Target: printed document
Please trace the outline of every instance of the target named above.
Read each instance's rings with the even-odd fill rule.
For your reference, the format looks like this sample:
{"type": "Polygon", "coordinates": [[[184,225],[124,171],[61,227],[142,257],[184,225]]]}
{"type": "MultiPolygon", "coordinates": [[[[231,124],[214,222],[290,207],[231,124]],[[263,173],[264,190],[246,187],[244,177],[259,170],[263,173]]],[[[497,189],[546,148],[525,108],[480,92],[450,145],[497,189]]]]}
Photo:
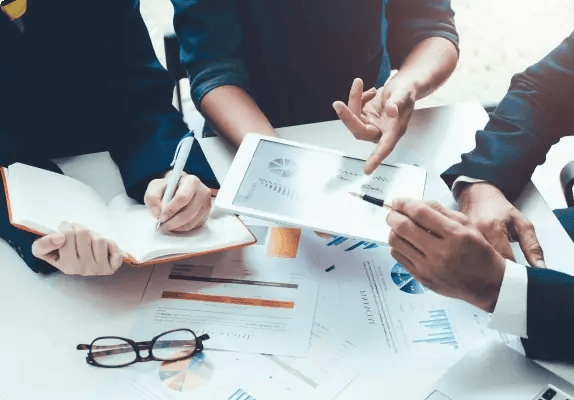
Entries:
{"type": "Polygon", "coordinates": [[[251,226],[259,240],[258,244],[246,248],[209,255],[167,265],[155,267],[143,297],[144,308],[138,326],[142,336],[153,336],[162,331],[185,327],[194,330],[198,336],[207,332],[211,339],[205,342],[206,348],[301,357],[307,356],[319,284],[314,247],[314,243],[319,240],[312,232],[302,232],[298,229],[268,226],[251,226]]]}
{"type": "Polygon", "coordinates": [[[483,337],[497,337],[508,343],[518,341],[513,338],[487,328],[489,318],[487,314],[461,301],[446,298],[435,293],[422,285],[391,256],[388,247],[381,246],[369,249],[358,247],[351,251],[342,250],[342,246],[331,257],[332,261],[325,260],[325,266],[331,264],[332,270],[323,273],[323,285],[329,289],[333,311],[324,306],[325,298],[320,295],[316,319],[343,333],[358,343],[367,363],[384,368],[401,362],[409,364],[451,366],[468,349],[483,337]]]}

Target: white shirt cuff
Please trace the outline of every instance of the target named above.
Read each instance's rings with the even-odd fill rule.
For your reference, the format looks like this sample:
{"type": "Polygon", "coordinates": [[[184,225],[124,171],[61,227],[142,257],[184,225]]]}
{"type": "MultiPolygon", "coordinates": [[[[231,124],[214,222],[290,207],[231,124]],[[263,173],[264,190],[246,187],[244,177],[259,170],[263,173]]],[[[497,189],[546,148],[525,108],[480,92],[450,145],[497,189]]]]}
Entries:
{"type": "Polygon", "coordinates": [[[457,199],[458,201],[458,197],[460,189],[460,184],[463,183],[473,183],[486,182],[485,180],[476,178],[473,178],[465,176],[459,176],[453,183],[451,192],[456,201],[457,199]]]}
{"type": "Polygon", "coordinates": [[[507,260],[505,271],[498,298],[491,320],[488,327],[506,333],[522,337],[527,339],[527,297],[528,279],[526,267],[507,260]]]}

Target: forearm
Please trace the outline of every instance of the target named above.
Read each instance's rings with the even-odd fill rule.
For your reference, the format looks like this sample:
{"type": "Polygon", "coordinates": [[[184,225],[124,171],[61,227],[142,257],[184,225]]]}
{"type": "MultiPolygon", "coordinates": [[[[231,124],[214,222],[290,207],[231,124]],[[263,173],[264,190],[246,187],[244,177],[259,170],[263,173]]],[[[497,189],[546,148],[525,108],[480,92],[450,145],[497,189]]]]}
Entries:
{"type": "Polygon", "coordinates": [[[230,141],[234,146],[238,147],[247,133],[257,133],[272,136],[276,136],[272,126],[253,98],[242,87],[231,85],[224,85],[216,88],[207,93],[203,98],[200,104],[200,110],[206,119],[216,132],[230,141]]]}
{"type": "Polygon", "coordinates": [[[452,42],[442,37],[431,37],[425,39],[418,44],[407,57],[401,66],[397,74],[393,79],[398,79],[403,80],[413,88],[416,100],[423,98],[433,92],[443,84],[455,69],[458,59],[458,53],[456,48],[452,42]]]}

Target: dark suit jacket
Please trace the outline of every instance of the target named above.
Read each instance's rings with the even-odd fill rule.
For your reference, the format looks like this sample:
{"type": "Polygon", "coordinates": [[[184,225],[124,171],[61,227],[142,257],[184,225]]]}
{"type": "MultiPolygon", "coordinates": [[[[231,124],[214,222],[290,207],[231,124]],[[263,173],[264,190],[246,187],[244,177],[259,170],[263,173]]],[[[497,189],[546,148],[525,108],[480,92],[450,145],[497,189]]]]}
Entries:
{"type": "MultiPolygon", "coordinates": [[[[21,32],[0,12],[0,166],[19,161],[55,169],[44,161],[51,158],[108,150],[118,165],[129,195],[142,202],[148,182],[168,170],[179,140],[188,130],[180,115],[172,106],[174,82],[156,59],[147,30],[139,12],[139,0],[117,0],[110,2],[63,0],[31,2],[23,19],[25,31],[21,32]]],[[[0,195],[0,236],[10,242],[33,270],[45,272],[54,269],[30,255],[33,236],[13,229],[8,223],[4,198],[0,195]]],[[[186,170],[202,179],[207,184],[217,188],[217,182],[199,147],[194,145],[186,170]]]]}
{"type": "MultiPolygon", "coordinates": [[[[442,176],[450,188],[457,177],[463,175],[486,180],[498,187],[510,201],[514,201],[522,191],[537,165],[542,164],[550,147],[562,137],[574,134],[574,32],[541,61],[513,77],[509,91],[491,116],[488,125],[476,134],[476,149],[462,156],[462,161],[448,169],[442,176]]],[[[574,277],[550,270],[528,268],[527,334],[529,339],[523,341],[528,355],[536,358],[574,361],[574,343],[572,331],[574,324],[574,277]]]]}

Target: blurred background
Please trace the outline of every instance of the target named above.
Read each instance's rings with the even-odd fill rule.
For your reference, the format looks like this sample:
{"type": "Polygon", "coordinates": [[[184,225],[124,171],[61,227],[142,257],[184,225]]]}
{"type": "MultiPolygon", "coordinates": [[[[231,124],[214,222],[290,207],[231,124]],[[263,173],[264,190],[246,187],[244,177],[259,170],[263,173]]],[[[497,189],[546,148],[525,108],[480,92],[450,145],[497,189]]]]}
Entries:
{"type": "MultiPolygon", "coordinates": [[[[523,70],[543,57],[574,30],[574,0],[451,0],[456,14],[455,21],[460,37],[460,58],[457,68],[447,83],[433,94],[417,103],[417,107],[429,107],[465,101],[478,101],[484,104],[497,103],[506,92],[513,74],[523,70]]],[[[538,168],[533,177],[533,181],[552,208],[566,207],[559,184],[559,172],[566,163],[574,159],[574,137],[561,140],[550,152],[544,165],[538,168]]],[[[172,20],[173,10],[169,0],[141,0],[141,11],[148,28],[158,57],[165,65],[163,43],[164,33],[173,32],[172,20]]],[[[184,102],[184,114],[189,125],[196,130],[201,128],[203,120],[194,107],[189,97],[189,90],[183,90],[184,102]]]]}

